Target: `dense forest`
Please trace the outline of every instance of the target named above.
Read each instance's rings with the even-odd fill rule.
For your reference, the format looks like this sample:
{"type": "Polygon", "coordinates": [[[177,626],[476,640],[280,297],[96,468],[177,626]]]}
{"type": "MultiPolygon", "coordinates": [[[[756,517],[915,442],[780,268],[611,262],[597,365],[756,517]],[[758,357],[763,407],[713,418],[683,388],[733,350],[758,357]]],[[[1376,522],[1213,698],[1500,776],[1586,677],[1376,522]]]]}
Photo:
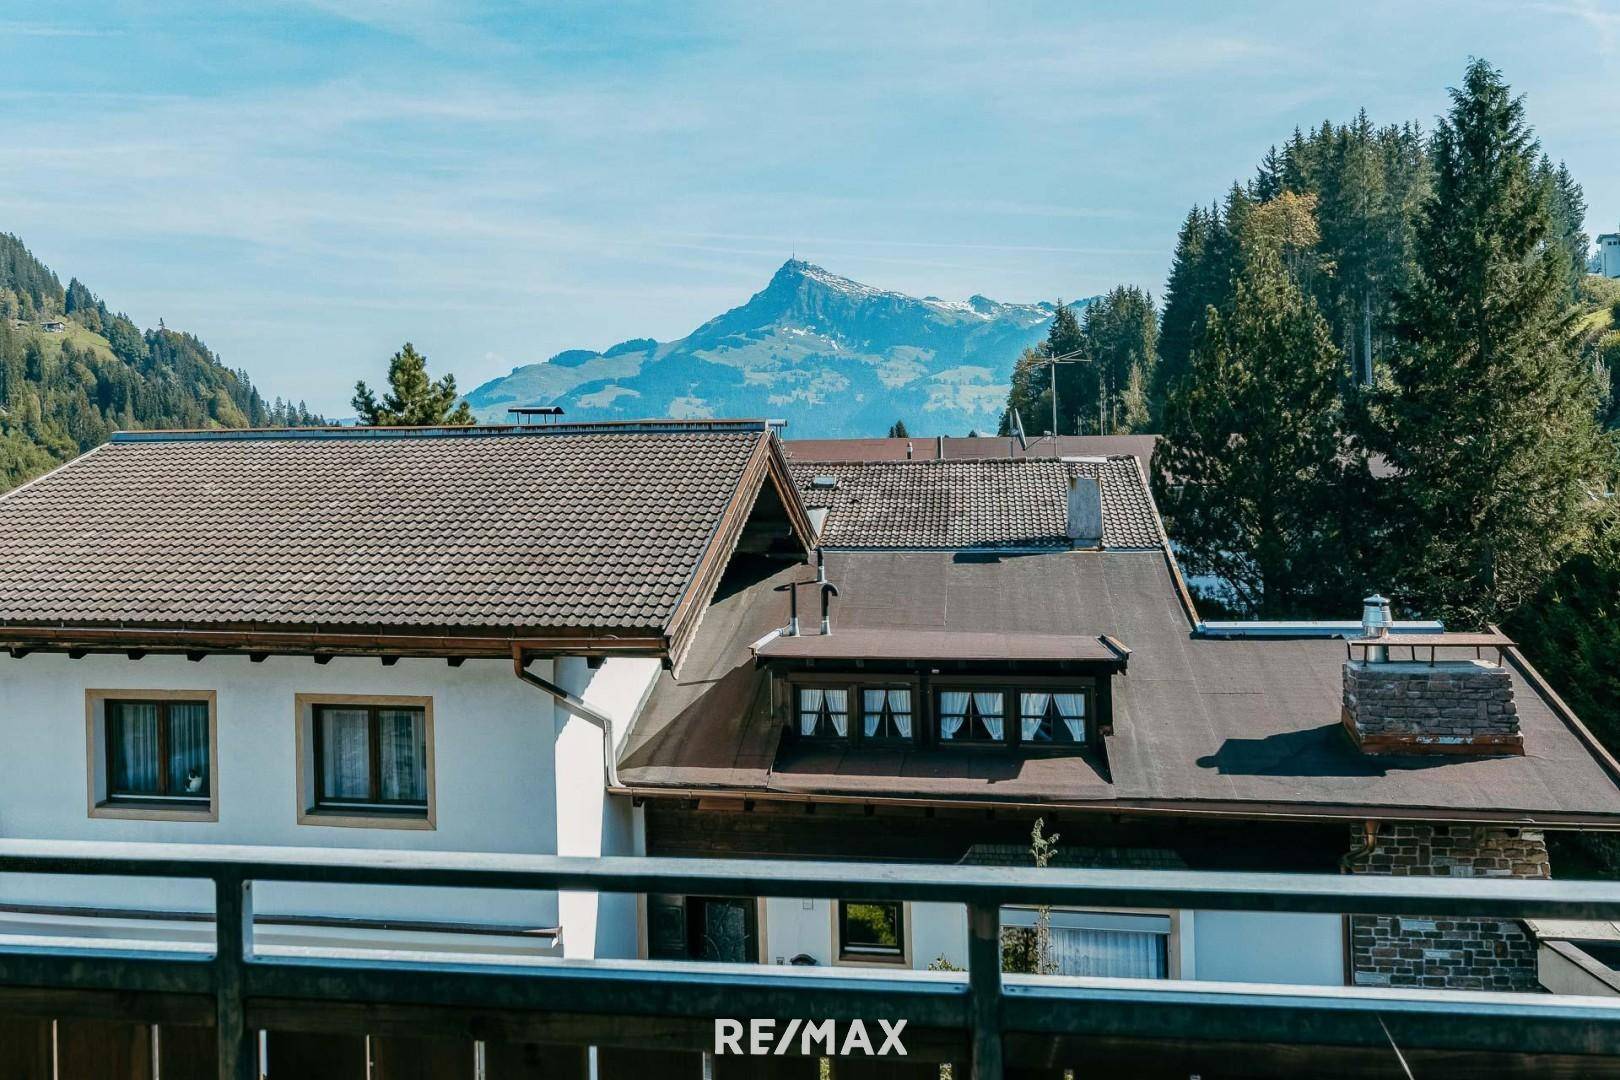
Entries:
{"type": "MultiPolygon", "coordinates": [[[[1154,493],[1206,614],[1278,619],[1355,617],[1361,597],[1376,590],[1392,596],[1398,617],[1438,617],[1454,630],[1502,625],[1612,749],[1620,747],[1620,527],[1617,516],[1620,284],[1589,275],[1584,195],[1569,170],[1543,153],[1520,99],[1490,64],[1476,60],[1431,133],[1410,122],[1378,127],[1365,116],[1294,133],[1219,199],[1189,212],[1180,230],[1161,308],[1139,289],[1118,287],[1021,360],[1008,401],[1028,432],[1051,429],[1051,358],[1058,357],[1059,427],[1065,434],[1149,429],[1162,435],[1154,460],[1154,493]]],[[[1603,857],[1620,870],[1620,844],[1603,857]]]]}
{"type": "Polygon", "coordinates": [[[76,278],[64,289],[56,275],[33,256],[18,237],[0,233],[0,491],[104,442],[115,429],[304,426],[324,422],[301,403],[265,402],[244,373],[226,368],[198,337],[161,327],[143,332],[123,313],[114,313],[76,278]]]}

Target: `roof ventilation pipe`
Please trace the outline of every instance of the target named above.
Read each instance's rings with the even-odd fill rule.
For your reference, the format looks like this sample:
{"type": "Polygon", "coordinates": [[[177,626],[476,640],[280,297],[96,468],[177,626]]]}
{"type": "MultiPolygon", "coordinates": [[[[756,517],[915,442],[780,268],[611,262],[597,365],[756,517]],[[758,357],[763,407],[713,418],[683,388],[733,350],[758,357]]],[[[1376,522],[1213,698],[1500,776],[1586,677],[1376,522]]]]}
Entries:
{"type": "MultiPolygon", "coordinates": [[[[1388,635],[1391,624],[1390,600],[1376,593],[1364,599],[1361,630],[1364,639],[1381,639],[1388,635]]],[[[1387,646],[1369,646],[1366,650],[1366,660],[1370,662],[1382,662],[1387,660],[1387,646]]]]}
{"type": "Polygon", "coordinates": [[[1101,547],[1103,529],[1100,486],[1097,479],[1084,476],[1070,475],[1067,497],[1067,518],[1066,535],[1073,547],[1101,547]]]}
{"type": "Polygon", "coordinates": [[[830,597],[839,595],[837,587],[827,580],[823,550],[818,548],[817,553],[817,577],[815,583],[819,587],[821,603],[821,611],[820,634],[825,635],[830,635],[830,597]]]}

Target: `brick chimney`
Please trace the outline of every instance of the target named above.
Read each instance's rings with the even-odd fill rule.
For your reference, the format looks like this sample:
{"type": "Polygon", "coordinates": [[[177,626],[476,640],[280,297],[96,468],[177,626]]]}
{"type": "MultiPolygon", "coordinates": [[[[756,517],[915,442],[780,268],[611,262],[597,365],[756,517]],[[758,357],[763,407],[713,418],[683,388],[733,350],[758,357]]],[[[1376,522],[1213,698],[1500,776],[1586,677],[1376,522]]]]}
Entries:
{"type": "Polygon", "coordinates": [[[1387,604],[1381,597],[1369,597],[1363,623],[1362,655],[1344,662],[1342,722],[1363,753],[1524,754],[1511,671],[1501,662],[1502,649],[1512,643],[1493,630],[1490,635],[1426,634],[1419,639],[1391,636],[1387,604]],[[1436,659],[1438,651],[1474,647],[1476,658],[1436,659]],[[1391,644],[1411,647],[1411,658],[1393,658],[1391,644]],[[1497,648],[1496,663],[1477,657],[1484,645],[1497,648]],[[1417,655],[1426,647],[1427,657],[1417,655]]]}

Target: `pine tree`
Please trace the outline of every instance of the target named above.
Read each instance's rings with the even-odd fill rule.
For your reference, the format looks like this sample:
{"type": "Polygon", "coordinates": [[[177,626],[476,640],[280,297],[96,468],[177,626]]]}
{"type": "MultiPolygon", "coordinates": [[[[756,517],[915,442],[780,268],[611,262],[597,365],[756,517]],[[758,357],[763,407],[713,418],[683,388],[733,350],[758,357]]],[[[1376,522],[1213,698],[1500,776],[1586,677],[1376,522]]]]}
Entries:
{"type": "Polygon", "coordinates": [[[352,402],[363,424],[375,426],[430,426],[471,424],[475,419],[466,401],[458,403],[454,375],[447,374],[436,382],[431,381],[426,372],[426,357],[416,351],[412,343],[408,342],[391,358],[389,370],[390,390],[380,402],[364,381],[358,382],[352,402]]]}
{"type": "Polygon", "coordinates": [[[1590,240],[1585,231],[1587,208],[1583,190],[1562,161],[1555,169],[1544,154],[1538,166],[1538,179],[1546,186],[1550,219],[1550,240],[1562,248],[1567,264],[1567,279],[1570,299],[1579,297],[1579,286],[1586,274],[1590,252],[1590,240]]]}
{"type": "Polygon", "coordinates": [[[888,433],[888,437],[893,438],[908,438],[909,434],[903,420],[897,420],[890,427],[888,433]]]}
{"type": "Polygon", "coordinates": [[[1257,617],[1300,617],[1340,611],[1353,600],[1356,583],[1342,584],[1330,568],[1347,566],[1337,507],[1346,469],[1341,452],[1341,414],[1335,376],[1340,356],[1329,325],[1286,270],[1277,252],[1262,245],[1248,251],[1230,303],[1210,313],[1186,377],[1177,383],[1166,405],[1162,440],[1154,456],[1155,492],[1190,573],[1220,578],[1244,613],[1257,617]]]}
{"type": "Polygon", "coordinates": [[[1417,225],[1415,278],[1398,297],[1390,388],[1379,396],[1369,440],[1391,465],[1387,572],[1404,600],[1422,614],[1465,627],[1497,621],[1536,593],[1558,566],[1587,540],[1615,451],[1594,417],[1599,398],[1595,378],[1574,352],[1563,246],[1551,242],[1547,187],[1535,178],[1537,146],[1525,121],[1522,99],[1513,97],[1498,70],[1475,60],[1433,138],[1434,188],[1417,225]]]}
{"type": "Polygon", "coordinates": [[[1215,288],[1211,254],[1211,238],[1216,226],[1213,213],[1196,206],[1188,213],[1179,233],[1166,289],[1157,342],[1158,363],[1155,368],[1151,399],[1156,402],[1165,401],[1188,368],[1194,345],[1201,338],[1207,308],[1221,298],[1215,288]]]}

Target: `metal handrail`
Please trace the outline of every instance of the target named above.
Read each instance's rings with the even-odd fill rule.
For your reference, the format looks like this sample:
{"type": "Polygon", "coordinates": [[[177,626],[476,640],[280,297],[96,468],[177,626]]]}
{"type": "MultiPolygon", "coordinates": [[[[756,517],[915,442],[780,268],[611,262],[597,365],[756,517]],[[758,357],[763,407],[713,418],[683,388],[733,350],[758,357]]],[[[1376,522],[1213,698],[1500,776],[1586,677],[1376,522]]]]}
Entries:
{"type": "Polygon", "coordinates": [[[640,858],[0,839],[0,872],[207,879],[215,884],[217,943],[214,957],[45,944],[0,946],[0,985],[213,993],[220,1076],[248,1080],[256,1075],[256,1036],[247,1019],[247,1001],[257,997],[396,1002],[468,1007],[504,1001],[514,1008],[553,1009],[564,1000],[567,1012],[713,1017],[716,1000],[726,1000],[732,1016],[909,1016],[920,1025],[970,1030],[974,1078],[1001,1078],[1003,1030],[1080,1034],[1201,1032],[1205,1038],[1370,1045],[1395,1036],[1415,1046],[1620,1054],[1620,1004],[1601,999],[1431,991],[1006,977],[1000,971],[1000,909],[1005,904],[1031,904],[1402,915],[1620,919],[1620,883],[1147,870],[1084,870],[789,861],[640,858]],[[969,925],[968,976],[616,961],[581,964],[452,963],[395,954],[267,957],[253,955],[251,890],[254,880],[340,884],[928,901],[966,905],[969,925]]]}

